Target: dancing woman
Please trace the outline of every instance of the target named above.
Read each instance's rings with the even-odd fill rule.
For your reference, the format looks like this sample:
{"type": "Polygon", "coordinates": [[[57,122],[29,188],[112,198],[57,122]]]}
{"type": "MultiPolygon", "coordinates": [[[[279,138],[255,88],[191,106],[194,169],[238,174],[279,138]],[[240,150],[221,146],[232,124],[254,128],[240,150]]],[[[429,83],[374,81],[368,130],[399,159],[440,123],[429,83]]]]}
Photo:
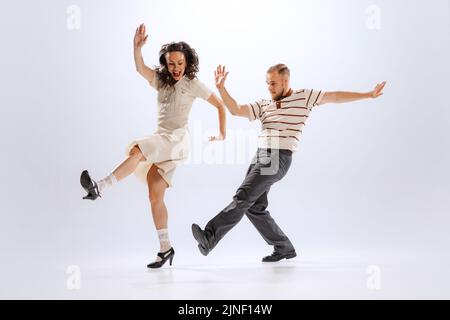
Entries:
{"type": "Polygon", "coordinates": [[[159,57],[160,67],[153,69],[145,65],[141,51],[147,40],[145,24],[141,24],[136,30],[134,41],[134,56],[137,72],[149,82],[150,86],[157,90],[158,94],[157,102],[158,108],[157,130],[153,135],[132,141],[126,149],[126,158],[107,176],[100,180],[93,180],[86,169],[81,173],[80,181],[87,194],[83,199],[95,200],[103,194],[105,190],[133,173],[139,179],[147,184],[152,215],[160,243],[160,250],[154,262],[149,264],[147,268],[161,268],[168,260],[171,266],[175,252],[169,240],[168,227],[168,213],[164,200],[165,190],[172,186],[172,178],[175,168],[187,158],[189,150],[189,141],[188,118],[193,103],[196,98],[202,98],[218,109],[220,134],[209,138],[210,142],[224,140],[226,135],[226,117],[225,108],[221,100],[196,77],[199,70],[199,59],[194,49],[184,42],[170,43],[162,46],[159,57]]]}

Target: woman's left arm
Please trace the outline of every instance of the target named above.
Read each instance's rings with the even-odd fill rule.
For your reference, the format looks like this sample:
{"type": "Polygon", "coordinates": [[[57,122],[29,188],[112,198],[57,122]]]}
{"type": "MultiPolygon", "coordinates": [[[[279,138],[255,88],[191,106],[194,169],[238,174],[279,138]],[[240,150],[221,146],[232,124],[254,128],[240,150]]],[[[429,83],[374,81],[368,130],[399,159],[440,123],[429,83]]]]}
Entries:
{"type": "Polygon", "coordinates": [[[212,105],[217,108],[218,113],[219,117],[219,125],[220,135],[216,136],[209,137],[209,141],[220,141],[225,140],[226,136],[226,114],[225,107],[222,101],[213,93],[211,95],[207,101],[212,105]]]}

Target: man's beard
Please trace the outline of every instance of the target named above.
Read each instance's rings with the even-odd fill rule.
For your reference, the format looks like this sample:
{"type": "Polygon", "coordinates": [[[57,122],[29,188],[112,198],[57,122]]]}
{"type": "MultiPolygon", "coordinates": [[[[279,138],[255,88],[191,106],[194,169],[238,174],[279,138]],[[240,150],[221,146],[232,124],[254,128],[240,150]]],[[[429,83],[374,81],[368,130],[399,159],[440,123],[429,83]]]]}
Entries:
{"type": "Polygon", "coordinates": [[[284,97],[284,93],[285,89],[284,86],[282,90],[281,92],[282,93],[280,93],[273,98],[274,101],[278,101],[282,99],[284,97]]]}

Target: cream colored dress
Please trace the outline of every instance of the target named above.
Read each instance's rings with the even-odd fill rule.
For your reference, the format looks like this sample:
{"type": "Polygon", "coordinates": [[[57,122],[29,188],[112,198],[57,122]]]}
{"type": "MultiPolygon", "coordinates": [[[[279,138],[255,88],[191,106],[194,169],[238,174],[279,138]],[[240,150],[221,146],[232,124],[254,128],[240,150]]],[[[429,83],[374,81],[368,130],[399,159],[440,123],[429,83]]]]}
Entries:
{"type": "Polygon", "coordinates": [[[160,87],[160,82],[155,74],[154,80],[149,84],[158,91],[158,118],[157,122],[158,126],[156,131],[153,135],[140,138],[131,142],[126,149],[127,156],[135,145],[138,145],[146,160],[139,163],[134,173],[137,178],[142,182],[147,183],[147,175],[152,165],[157,166],[158,171],[164,180],[172,187],[172,179],[176,166],[186,160],[189,154],[189,149],[190,140],[188,126],[188,118],[193,103],[196,98],[201,98],[207,101],[213,92],[197,79],[190,80],[185,76],[172,87],[160,87]]]}

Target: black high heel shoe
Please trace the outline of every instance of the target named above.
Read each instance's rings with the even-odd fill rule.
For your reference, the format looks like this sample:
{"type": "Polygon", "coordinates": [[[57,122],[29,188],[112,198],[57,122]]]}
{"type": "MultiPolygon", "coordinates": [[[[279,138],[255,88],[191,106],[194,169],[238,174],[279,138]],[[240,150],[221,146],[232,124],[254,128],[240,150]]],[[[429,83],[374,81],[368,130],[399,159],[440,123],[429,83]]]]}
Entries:
{"type": "Polygon", "coordinates": [[[171,249],[165,252],[159,252],[157,255],[163,260],[155,262],[147,265],[148,268],[161,268],[169,259],[169,264],[171,267],[175,252],[173,248],[171,248],[171,249]]]}
{"type": "Polygon", "coordinates": [[[88,194],[84,197],[82,198],[84,199],[95,200],[99,197],[101,197],[100,192],[99,192],[97,183],[91,178],[87,170],[84,170],[81,174],[80,178],[80,182],[82,186],[88,194]]]}

